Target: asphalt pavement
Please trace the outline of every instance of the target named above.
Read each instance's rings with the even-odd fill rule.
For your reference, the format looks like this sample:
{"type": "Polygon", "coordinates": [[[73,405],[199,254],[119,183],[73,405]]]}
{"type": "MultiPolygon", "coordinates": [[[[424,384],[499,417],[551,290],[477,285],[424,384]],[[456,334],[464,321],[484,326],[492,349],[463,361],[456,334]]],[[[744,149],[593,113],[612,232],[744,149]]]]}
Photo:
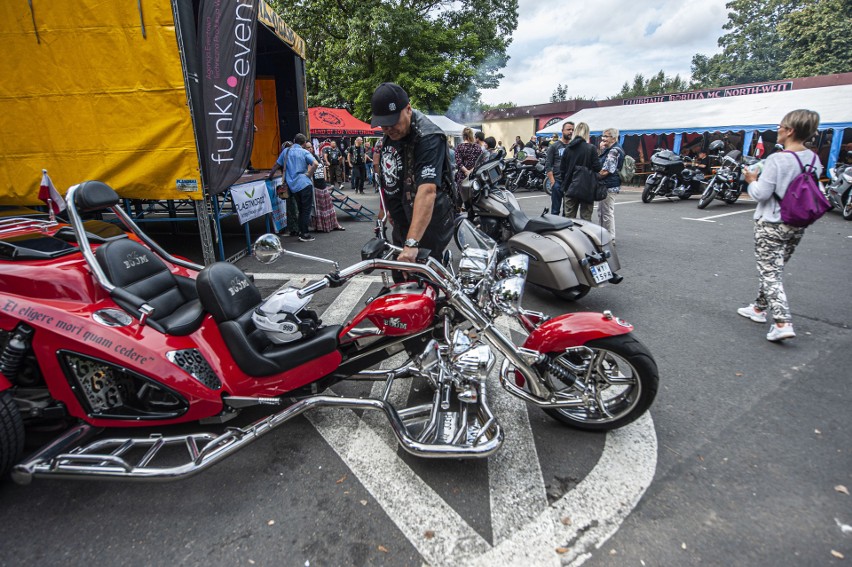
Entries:
{"type": "MultiPolygon", "coordinates": [[[[615,433],[595,434],[574,431],[492,387],[494,410],[507,432],[505,447],[488,461],[420,460],[398,451],[381,416],[341,410],[315,411],[292,421],[209,470],[186,481],[163,484],[36,480],[29,487],[0,483],[0,519],[7,527],[0,536],[0,564],[7,565],[559,565],[840,565],[852,560],[851,373],[844,357],[852,350],[852,302],[848,298],[852,267],[852,224],[831,212],[809,230],[785,271],[785,283],[798,338],[778,345],[764,339],[768,327],[737,316],[736,309],[753,301],[757,289],[750,201],[696,208],[697,200],[641,202],[638,191],[627,189],[618,196],[616,210],[617,241],[624,282],[597,289],[575,304],[560,301],[546,291],[528,285],[524,305],[550,314],[607,309],[636,325],[635,335],[652,351],[660,371],[660,390],[648,416],[615,433]]],[[[337,260],[344,266],[358,260],[359,247],[371,237],[372,225],[339,215],[346,231],[317,235],[314,243],[283,237],[287,249],[337,260]]],[[[269,267],[247,257],[239,262],[265,294],[284,284],[303,285],[326,271],[327,265],[288,257],[269,267]]],[[[345,320],[382,286],[376,274],[316,295],[312,305],[329,322],[345,320]]],[[[538,214],[550,201],[542,192],[517,194],[528,214],[538,214]]],[[[188,238],[165,233],[158,237],[164,246],[198,257],[188,238]]],[[[414,382],[391,394],[400,401],[422,398],[424,385],[414,382]]],[[[370,387],[338,385],[338,393],[367,393],[370,387]]],[[[360,196],[369,208],[378,209],[375,193],[360,196]]],[[[234,236],[228,245],[239,250],[245,237],[234,236]]]]}

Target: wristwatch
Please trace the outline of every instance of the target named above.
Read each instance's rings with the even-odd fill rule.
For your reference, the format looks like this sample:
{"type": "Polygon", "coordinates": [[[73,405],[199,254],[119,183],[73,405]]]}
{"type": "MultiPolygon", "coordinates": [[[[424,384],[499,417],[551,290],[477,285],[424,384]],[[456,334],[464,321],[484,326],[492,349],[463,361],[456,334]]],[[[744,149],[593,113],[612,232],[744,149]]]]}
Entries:
{"type": "Polygon", "coordinates": [[[417,239],[409,238],[404,241],[404,247],[416,248],[420,248],[420,243],[417,239]]]}

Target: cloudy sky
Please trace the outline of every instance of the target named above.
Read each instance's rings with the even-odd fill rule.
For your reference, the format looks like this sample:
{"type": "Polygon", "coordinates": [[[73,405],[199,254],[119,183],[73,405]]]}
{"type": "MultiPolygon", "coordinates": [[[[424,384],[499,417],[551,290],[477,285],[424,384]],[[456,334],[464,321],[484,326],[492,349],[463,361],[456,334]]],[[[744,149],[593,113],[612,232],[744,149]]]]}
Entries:
{"type": "Polygon", "coordinates": [[[636,73],[642,73],[646,78],[662,69],[669,75],[679,74],[688,80],[692,56],[696,53],[714,54],[718,52],[717,40],[723,32],[722,25],[727,21],[726,0],[703,0],[699,3],[680,0],[597,0],[593,2],[582,2],[578,0],[519,0],[519,23],[508,51],[509,59],[500,88],[482,91],[482,101],[491,104],[511,102],[521,106],[548,102],[558,84],[567,84],[569,95],[603,98],[616,94],[625,81],[631,82],[636,73]]]}

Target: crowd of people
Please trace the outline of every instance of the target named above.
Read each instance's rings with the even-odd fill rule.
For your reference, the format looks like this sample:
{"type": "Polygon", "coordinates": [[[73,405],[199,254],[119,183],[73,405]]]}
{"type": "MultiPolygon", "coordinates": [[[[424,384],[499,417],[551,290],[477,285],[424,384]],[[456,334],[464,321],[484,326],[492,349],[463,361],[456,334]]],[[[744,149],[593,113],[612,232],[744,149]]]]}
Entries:
{"type": "MultiPolygon", "coordinates": [[[[338,189],[346,165],[352,171],[351,186],[356,193],[363,193],[365,180],[380,185],[393,229],[392,241],[401,248],[400,261],[415,261],[421,249],[428,249],[433,257],[440,258],[452,235],[452,226],[460,208],[470,210],[471,203],[460,203],[452,197],[461,193],[458,188],[484,153],[493,154],[503,149],[501,141],[469,128],[462,130],[462,142],[454,149],[442,131],[423,114],[412,108],[406,91],[394,83],[382,83],[371,96],[372,126],[382,127],[383,139],[372,148],[359,137],[344,155],[333,142],[320,158],[302,133],[282,150],[269,178],[282,168],[288,193],[288,224],[291,234],[303,241],[315,240],[310,231],[345,230],[337,220],[328,186],[338,189]]],[[[776,342],[796,337],[782,281],[783,270],[803,236],[806,228],[785,224],[781,217],[781,202],[794,179],[806,170],[801,164],[808,163],[817,177],[823,172],[819,157],[804,145],[817,131],[820,116],[811,110],[795,110],[784,116],[778,127],[778,141],[785,149],[769,156],[761,170],[748,170],[744,173],[749,195],[756,201],[754,236],[759,285],[755,302],[737,310],[738,314],[761,324],[773,319],[766,339],[776,342]]],[[[552,186],[551,213],[592,221],[595,200],[576,192],[578,174],[589,169],[597,187],[606,187],[605,197],[598,199],[596,223],[607,229],[615,243],[614,201],[621,188],[620,174],[625,156],[616,127],[603,130],[598,146],[591,145],[589,124],[565,121],[561,137],[537,144],[534,136],[524,144],[519,135],[510,149],[516,156],[523,150],[544,153],[546,174],[552,186]]],[[[710,168],[706,153],[699,152],[696,162],[705,168],[710,168]]]]}

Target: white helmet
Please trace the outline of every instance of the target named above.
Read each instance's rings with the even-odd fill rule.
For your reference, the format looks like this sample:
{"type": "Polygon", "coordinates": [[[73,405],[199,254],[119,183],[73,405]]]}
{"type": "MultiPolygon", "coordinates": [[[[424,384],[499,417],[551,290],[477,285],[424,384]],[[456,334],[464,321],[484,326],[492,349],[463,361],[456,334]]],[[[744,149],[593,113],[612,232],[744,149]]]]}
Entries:
{"type": "Polygon", "coordinates": [[[311,297],[300,298],[298,294],[299,288],[287,287],[277,292],[271,296],[254,311],[252,319],[257,328],[263,331],[274,344],[283,344],[295,341],[305,337],[314,336],[319,323],[314,312],[306,311],[301,311],[310,303],[311,297]]]}

